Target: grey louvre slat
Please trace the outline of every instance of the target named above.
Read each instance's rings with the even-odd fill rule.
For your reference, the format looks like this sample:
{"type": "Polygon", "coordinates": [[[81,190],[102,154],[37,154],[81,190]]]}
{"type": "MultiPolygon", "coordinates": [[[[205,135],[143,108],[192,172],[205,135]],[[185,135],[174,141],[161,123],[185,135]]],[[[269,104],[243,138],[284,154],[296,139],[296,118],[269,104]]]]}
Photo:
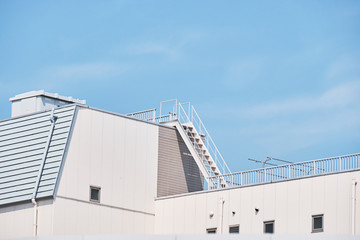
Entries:
{"type": "Polygon", "coordinates": [[[56,182],[56,178],[54,175],[54,177],[47,179],[41,179],[40,185],[39,185],[40,187],[50,185],[54,185],[56,182]]]}
{"type": "Polygon", "coordinates": [[[20,122],[32,121],[30,120],[35,119],[36,119],[40,118],[44,116],[50,116],[50,112],[49,111],[47,112],[39,113],[35,113],[25,116],[21,116],[14,118],[0,121],[0,127],[7,126],[7,127],[11,127],[10,125],[20,122]]]}
{"type": "Polygon", "coordinates": [[[29,146],[32,146],[38,144],[45,144],[47,139],[47,137],[43,137],[41,138],[34,138],[33,140],[29,141],[15,143],[7,146],[0,146],[0,153],[12,150],[29,146]]]}
{"type": "Polygon", "coordinates": [[[62,156],[63,152],[63,149],[58,149],[60,150],[49,152],[48,151],[47,158],[58,156],[62,156]]]}
{"type": "Polygon", "coordinates": [[[51,141],[50,146],[65,145],[65,144],[67,140],[67,138],[61,138],[63,139],[53,140],[51,141]]]}
{"type": "Polygon", "coordinates": [[[7,193],[18,192],[23,191],[27,189],[33,188],[33,187],[35,183],[35,181],[28,181],[30,182],[19,185],[15,185],[10,187],[8,187],[4,189],[0,189],[0,197],[7,193]]]}
{"type": "Polygon", "coordinates": [[[34,155],[22,158],[14,159],[6,161],[4,161],[0,162],[0,168],[15,165],[20,164],[20,163],[32,161],[41,160],[42,156],[42,154],[37,154],[39,155],[34,155]]]}
{"type": "Polygon", "coordinates": [[[19,169],[24,169],[32,166],[36,166],[40,164],[41,158],[40,160],[25,162],[23,162],[23,163],[11,166],[4,167],[0,168],[0,175],[1,173],[10,172],[14,172],[14,170],[19,169]]]}
{"type": "Polygon", "coordinates": [[[40,186],[38,189],[38,193],[44,192],[48,191],[53,190],[54,186],[54,184],[52,184],[48,185],[40,186]]]}
{"type": "Polygon", "coordinates": [[[53,136],[56,136],[62,134],[68,134],[69,130],[69,128],[62,128],[60,129],[55,129],[53,133],[53,136]]]}
{"type": "Polygon", "coordinates": [[[33,192],[33,186],[30,187],[26,189],[24,189],[20,191],[6,193],[4,194],[0,194],[0,199],[4,199],[18,196],[30,194],[33,192]]]}
{"type": "Polygon", "coordinates": [[[16,133],[10,135],[0,136],[0,142],[10,140],[32,135],[44,132],[49,132],[49,128],[50,126],[51,125],[40,128],[33,129],[22,132],[16,133]]]}
{"type": "Polygon", "coordinates": [[[44,169],[43,171],[43,175],[56,174],[58,173],[58,168],[47,168],[49,169],[44,169]]]}
{"type": "Polygon", "coordinates": [[[56,161],[58,162],[45,163],[44,169],[54,168],[55,167],[59,167],[60,165],[60,161],[56,161]]]}
{"type": "Polygon", "coordinates": [[[34,176],[30,178],[18,179],[16,180],[11,182],[1,183],[0,184],[0,189],[2,189],[7,188],[12,186],[25,184],[31,182],[35,182],[36,180],[36,176],[34,176]]]}
{"type": "Polygon", "coordinates": [[[47,157],[46,162],[47,163],[55,162],[60,161],[62,160],[62,156],[60,154],[59,156],[51,157],[47,157]]]}
{"type": "Polygon", "coordinates": [[[41,132],[34,134],[17,138],[13,139],[10,139],[5,141],[1,141],[0,144],[1,147],[12,147],[13,145],[14,144],[26,142],[30,142],[34,139],[45,138],[48,136],[48,132],[46,130],[45,132],[41,132]]]}
{"type": "Polygon", "coordinates": [[[67,122],[63,122],[55,125],[55,131],[57,129],[70,127],[71,123],[71,121],[65,121],[67,122]]]}
{"type": "Polygon", "coordinates": [[[24,169],[23,168],[21,169],[15,169],[15,170],[2,173],[0,173],[0,178],[5,178],[10,177],[16,175],[22,174],[30,172],[37,171],[39,170],[39,165],[41,164],[38,164],[30,167],[28,167],[24,169]]]}
{"type": "Polygon", "coordinates": [[[68,132],[67,131],[62,133],[56,134],[54,133],[56,132],[54,132],[51,140],[54,141],[59,139],[63,139],[63,138],[67,139],[68,132]]]}
{"type": "Polygon", "coordinates": [[[43,181],[56,178],[56,174],[48,174],[46,175],[42,174],[41,181],[43,181]]]}
{"type": "Polygon", "coordinates": [[[53,193],[53,190],[48,190],[50,191],[40,192],[37,194],[37,198],[50,197],[52,197],[53,193]]]}
{"type": "Polygon", "coordinates": [[[36,124],[43,123],[49,121],[50,117],[50,116],[49,112],[47,115],[38,118],[34,118],[30,120],[26,121],[17,122],[13,124],[11,124],[4,126],[0,126],[0,131],[14,129],[22,129],[22,128],[30,126],[36,124]]]}
{"type": "Polygon", "coordinates": [[[14,197],[0,200],[0,205],[2,205],[16,202],[20,202],[28,200],[31,200],[32,194],[25,194],[23,195],[22,195],[14,197]]]}
{"type": "Polygon", "coordinates": [[[0,179],[2,180],[1,183],[15,182],[17,180],[25,179],[29,179],[33,177],[36,177],[38,174],[38,170],[30,172],[24,174],[12,176],[5,179],[0,179]]]}
{"type": "Polygon", "coordinates": [[[63,150],[65,146],[63,145],[57,145],[55,146],[50,146],[49,149],[48,153],[49,151],[49,153],[52,152],[60,150],[63,150]]]}
{"type": "Polygon", "coordinates": [[[36,123],[36,124],[27,125],[17,128],[13,128],[6,130],[2,130],[2,136],[8,135],[16,133],[25,132],[32,129],[37,129],[45,127],[49,128],[51,124],[52,123],[48,120],[45,121],[36,123]]]}
{"type": "Polygon", "coordinates": [[[60,117],[56,115],[58,118],[56,122],[56,124],[64,123],[65,122],[69,122],[70,120],[70,123],[72,119],[72,115],[68,115],[63,117],[60,117]]]}
{"type": "Polygon", "coordinates": [[[67,105],[57,108],[54,110],[55,114],[57,114],[68,111],[73,111],[75,109],[75,105],[67,105]]]}
{"type": "Polygon", "coordinates": [[[0,158],[8,156],[15,155],[19,153],[33,151],[31,150],[37,149],[41,149],[45,147],[45,143],[44,142],[40,142],[40,143],[32,145],[33,146],[25,146],[21,148],[13,149],[8,151],[4,151],[0,152],[0,158]]]}
{"type": "Polygon", "coordinates": [[[37,155],[43,153],[44,149],[44,147],[40,148],[38,148],[30,151],[24,152],[22,152],[15,154],[9,156],[1,157],[1,161],[5,161],[12,160],[16,159],[23,158],[30,156],[37,155]]]}

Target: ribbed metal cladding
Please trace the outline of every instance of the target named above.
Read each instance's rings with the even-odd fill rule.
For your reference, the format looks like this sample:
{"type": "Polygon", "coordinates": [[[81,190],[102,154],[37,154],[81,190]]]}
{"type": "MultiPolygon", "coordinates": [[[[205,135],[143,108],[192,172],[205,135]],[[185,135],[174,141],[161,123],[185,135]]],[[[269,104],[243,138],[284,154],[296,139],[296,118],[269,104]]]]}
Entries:
{"type": "Polygon", "coordinates": [[[76,105],[69,105],[64,107],[56,108],[53,113],[57,118],[52,134],[49,139],[51,124],[50,117],[52,111],[37,113],[0,121],[0,205],[30,200],[35,190],[35,182],[39,176],[39,185],[35,194],[37,199],[53,196],[60,170],[74,117],[76,105]],[[43,170],[40,169],[42,160],[45,155],[43,170]],[[45,154],[46,149],[48,150],[45,154]]]}
{"type": "Polygon", "coordinates": [[[203,190],[203,177],[196,163],[177,130],[164,127],[159,127],[159,143],[158,166],[158,170],[157,195],[158,197],[203,190]]]}

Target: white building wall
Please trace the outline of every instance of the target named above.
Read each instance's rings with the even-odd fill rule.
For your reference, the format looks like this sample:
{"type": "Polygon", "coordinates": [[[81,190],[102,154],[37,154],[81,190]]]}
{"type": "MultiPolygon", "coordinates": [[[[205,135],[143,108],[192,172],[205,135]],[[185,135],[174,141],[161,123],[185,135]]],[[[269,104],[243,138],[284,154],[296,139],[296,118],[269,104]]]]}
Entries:
{"type": "MultiPolygon", "coordinates": [[[[122,233],[145,234],[154,232],[155,205],[154,201],[157,191],[158,132],[158,126],[87,108],[79,108],[63,169],[56,197],[54,200],[43,200],[38,202],[37,235],[42,236],[78,234],[117,234],[122,233]],[[100,203],[89,202],[90,185],[101,187],[100,203]]],[[[0,238],[31,237],[34,233],[34,207],[32,203],[27,203],[0,208],[0,238]]]]}
{"type": "MultiPolygon", "coordinates": [[[[352,192],[352,181],[354,177],[358,183],[360,179],[360,171],[347,172],[300,179],[240,188],[180,195],[173,197],[165,197],[156,200],[156,208],[155,233],[165,234],[198,233],[205,233],[207,228],[217,228],[219,233],[223,227],[223,233],[227,233],[231,225],[240,225],[240,233],[249,234],[263,233],[263,221],[275,220],[275,233],[282,234],[292,233],[303,234],[309,234],[312,230],[312,215],[324,214],[324,233],[333,234],[351,234],[352,192]],[[255,215],[255,208],[259,209],[259,213],[255,215]],[[212,211],[214,215],[211,219],[209,215],[212,211]],[[221,204],[224,200],[223,211],[221,204]]],[[[356,233],[360,234],[360,195],[359,184],[356,188],[356,233]]]]}
{"type": "Polygon", "coordinates": [[[156,196],[158,145],[158,126],[86,108],[80,108],[77,117],[56,198],[54,205],[54,225],[53,234],[57,235],[66,234],[78,234],[125,233],[154,233],[154,217],[155,213],[154,200],[156,196]],[[89,202],[90,185],[101,187],[100,204],[89,202]]]}

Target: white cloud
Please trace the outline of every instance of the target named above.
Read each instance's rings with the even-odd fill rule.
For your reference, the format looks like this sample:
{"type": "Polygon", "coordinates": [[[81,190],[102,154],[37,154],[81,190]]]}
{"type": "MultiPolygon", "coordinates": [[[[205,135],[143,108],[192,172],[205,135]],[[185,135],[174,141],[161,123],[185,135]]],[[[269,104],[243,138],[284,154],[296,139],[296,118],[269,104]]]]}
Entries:
{"type": "Polygon", "coordinates": [[[300,97],[296,98],[286,99],[282,101],[274,102],[263,104],[240,110],[241,115],[251,118],[272,117],[280,115],[305,114],[311,112],[321,112],[329,110],[339,109],[355,103],[359,103],[360,99],[360,80],[355,82],[349,82],[333,88],[327,91],[322,94],[315,96],[308,96],[300,97]]]}
{"type": "Polygon", "coordinates": [[[342,56],[332,63],[327,70],[326,74],[327,78],[332,79],[344,78],[344,74],[346,78],[349,78],[349,73],[350,75],[358,76],[360,72],[359,70],[360,68],[360,62],[352,56],[342,56]]]}
{"type": "Polygon", "coordinates": [[[142,37],[142,39],[138,41],[135,41],[127,46],[125,50],[129,55],[137,55],[156,54],[165,56],[170,58],[174,60],[179,59],[183,54],[183,49],[187,44],[192,43],[197,41],[203,37],[203,33],[196,31],[189,31],[174,37],[166,37],[159,40],[159,39],[143,41],[143,39],[148,39],[148,37],[142,37]]]}
{"type": "Polygon", "coordinates": [[[111,76],[116,76],[126,72],[129,68],[127,65],[110,63],[87,63],[83,64],[78,64],[59,66],[54,67],[49,69],[46,74],[53,78],[57,79],[66,80],[85,80],[83,79],[89,80],[100,77],[105,78],[111,76]]]}
{"type": "Polygon", "coordinates": [[[261,151],[270,153],[275,155],[288,154],[306,149],[315,148],[323,144],[328,144],[333,141],[338,142],[340,145],[342,141],[359,141],[358,133],[360,130],[360,81],[348,82],[316,95],[285,99],[281,101],[260,104],[245,108],[236,107],[216,110],[217,116],[227,116],[228,124],[221,126],[222,132],[232,138],[238,138],[248,146],[255,146],[261,151]]]}
{"type": "Polygon", "coordinates": [[[131,45],[128,48],[128,52],[132,54],[138,55],[149,54],[158,54],[167,56],[173,59],[175,59],[179,58],[181,54],[179,49],[176,47],[161,43],[141,43],[143,44],[131,45]]]}

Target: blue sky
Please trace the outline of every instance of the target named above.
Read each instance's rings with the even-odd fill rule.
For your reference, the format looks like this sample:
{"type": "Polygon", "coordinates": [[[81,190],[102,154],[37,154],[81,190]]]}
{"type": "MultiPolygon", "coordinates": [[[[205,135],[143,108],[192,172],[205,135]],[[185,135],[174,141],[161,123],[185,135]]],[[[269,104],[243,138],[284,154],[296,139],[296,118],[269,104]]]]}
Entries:
{"type": "Polygon", "coordinates": [[[9,98],[24,92],[43,89],[47,91],[87,100],[88,105],[120,113],[125,113],[157,107],[160,101],[175,98],[193,103],[232,171],[237,171],[261,167],[248,161],[248,157],[263,160],[268,156],[294,161],[301,161],[346,154],[360,152],[360,1],[0,1],[0,119],[11,117],[9,98]]]}

